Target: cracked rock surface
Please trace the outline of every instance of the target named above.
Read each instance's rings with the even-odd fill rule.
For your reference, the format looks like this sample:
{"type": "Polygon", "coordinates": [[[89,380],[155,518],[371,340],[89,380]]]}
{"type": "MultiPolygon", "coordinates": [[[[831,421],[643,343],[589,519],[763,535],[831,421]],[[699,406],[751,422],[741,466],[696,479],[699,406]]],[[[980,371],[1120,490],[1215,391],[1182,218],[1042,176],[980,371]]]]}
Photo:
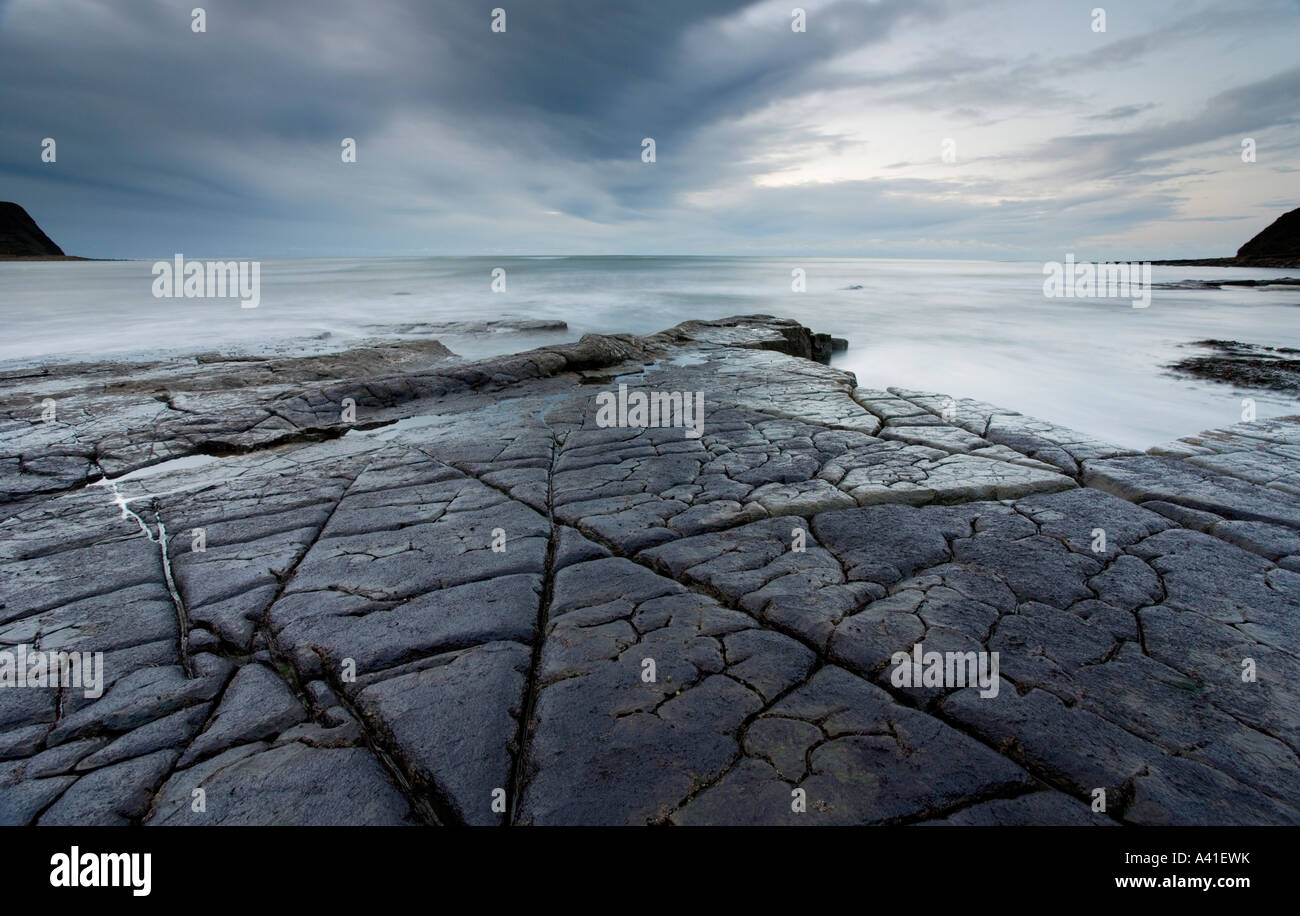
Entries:
{"type": "Polygon", "coordinates": [[[101,683],[0,687],[0,822],[8,824],[1300,824],[1300,418],[1245,423],[1136,454],[1007,409],[937,393],[859,388],[852,376],[812,361],[824,344],[794,321],[752,316],[686,324],[651,337],[603,336],[478,363],[450,364],[433,344],[397,360],[371,349],[277,369],[213,357],[186,371],[110,365],[3,379],[10,407],[0,421],[0,658],[102,653],[101,683]],[[701,428],[598,423],[598,394],[626,390],[704,396],[701,428]],[[997,661],[981,684],[922,678],[913,651],[997,661]]]}

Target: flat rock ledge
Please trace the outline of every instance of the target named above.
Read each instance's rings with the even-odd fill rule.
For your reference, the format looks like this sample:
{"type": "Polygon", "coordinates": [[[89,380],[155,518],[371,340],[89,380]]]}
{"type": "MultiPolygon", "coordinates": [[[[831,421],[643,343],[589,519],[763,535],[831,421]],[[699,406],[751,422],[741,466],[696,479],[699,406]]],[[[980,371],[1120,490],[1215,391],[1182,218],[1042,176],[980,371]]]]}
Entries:
{"type": "Polygon", "coordinates": [[[851,375],[816,363],[817,337],[793,321],[752,316],[686,324],[652,337],[602,336],[468,365],[445,365],[428,349],[418,367],[378,352],[331,358],[327,374],[289,360],[277,369],[209,358],[188,371],[122,365],[6,376],[0,481],[0,668],[17,654],[102,653],[102,693],[71,685],[0,688],[0,821],[7,824],[1300,824],[1300,417],[1243,424],[1137,454],[995,406],[924,391],[861,389],[851,375]],[[926,651],[997,654],[996,691],[958,685],[898,686],[893,654],[926,651]],[[702,429],[605,425],[599,407],[620,390],[703,394],[702,429]]]}

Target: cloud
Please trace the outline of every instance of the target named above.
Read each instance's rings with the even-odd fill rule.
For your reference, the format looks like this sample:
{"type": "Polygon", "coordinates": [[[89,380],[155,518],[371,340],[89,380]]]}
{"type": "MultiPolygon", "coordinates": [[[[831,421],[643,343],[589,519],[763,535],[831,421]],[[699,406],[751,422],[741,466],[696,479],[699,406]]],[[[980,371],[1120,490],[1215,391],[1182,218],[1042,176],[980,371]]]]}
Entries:
{"type": "Polygon", "coordinates": [[[1294,102],[1300,95],[1300,65],[1268,78],[1222,92],[1209,99],[1197,115],[1129,131],[1072,135],[1055,138],[1032,153],[1029,159],[1058,163],[1056,174],[1068,173],[1078,178],[1125,174],[1129,169],[1146,173],[1169,166],[1175,160],[1171,154],[1215,141],[1228,141],[1227,147],[1235,150],[1240,140],[1262,130],[1300,125],[1300,111],[1294,102]]]}
{"type": "MultiPolygon", "coordinates": [[[[1294,105],[1300,74],[1280,52],[1276,20],[1297,14],[1267,0],[1250,3],[1251,16],[1206,3],[1170,18],[1158,5],[1111,17],[1112,36],[1093,36],[1071,5],[943,0],[819,0],[807,3],[807,32],[791,32],[790,4],[768,0],[664,0],[650,5],[561,0],[507,7],[507,32],[490,31],[490,5],[466,1],[374,0],[363,7],[343,0],[208,0],[206,34],[190,31],[190,3],[162,0],[105,5],[63,0],[15,0],[0,6],[0,182],[69,250],[96,256],[351,254],[504,251],[748,251],[821,246],[827,253],[1025,251],[1050,240],[1033,225],[1051,214],[1050,241],[1111,237],[1178,214],[1197,191],[1191,182],[1230,180],[1197,158],[1196,147],[1252,131],[1266,137],[1273,153],[1300,141],[1294,105]],[[1223,71],[1211,93],[1163,77],[1168,57],[1206,40],[1234,49],[1234,56],[1199,59],[1196,67],[1223,71]],[[947,167],[939,161],[939,139],[956,136],[962,157],[947,167]],[[343,137],[356,138],[359,161],[345,166],[338,155],[343,137]],[[1117,129],[1157,108],[1170,113],[1163,123],[1117,129]],[[58,140],[58,163],[38,159],[43,137],[58,140]],[[640,161],[644,136],[658,144],[655,164],[640,161]]],[[[1285,170],[1272,171],[1280,186],[1253,190],[1252,207],[1297,187],[1285,170]]]]}
{"type": "Polygon", "coordinates": [[[1114,107],[1105,112],[1086,116],[1088,120],[1124,120],[1156,107],[1154,103],[1130,104],[1114,107]]]}

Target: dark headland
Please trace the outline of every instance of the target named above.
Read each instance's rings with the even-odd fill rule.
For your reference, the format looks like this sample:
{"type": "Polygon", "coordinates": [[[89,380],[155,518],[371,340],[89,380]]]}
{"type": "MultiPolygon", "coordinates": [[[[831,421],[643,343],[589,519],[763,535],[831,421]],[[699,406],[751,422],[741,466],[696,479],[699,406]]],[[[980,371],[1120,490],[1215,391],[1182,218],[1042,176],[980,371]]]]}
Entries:
{"type": "Polygon", "coordinates": [[[1177,260],[1156,260],[1152,264],[1169,265],[1273,268],[1300,268],[1300,207],[1284,214],[1238,249],[1236,257],[1177,260]]]}
{"type": "Polygon", "coordinates": [[[66,255],[60,247],[49,238],[22,206],[12,202],[0,202],[0,260],[27,260],[48,259],[81,260],[85,259],[66,255]]]}

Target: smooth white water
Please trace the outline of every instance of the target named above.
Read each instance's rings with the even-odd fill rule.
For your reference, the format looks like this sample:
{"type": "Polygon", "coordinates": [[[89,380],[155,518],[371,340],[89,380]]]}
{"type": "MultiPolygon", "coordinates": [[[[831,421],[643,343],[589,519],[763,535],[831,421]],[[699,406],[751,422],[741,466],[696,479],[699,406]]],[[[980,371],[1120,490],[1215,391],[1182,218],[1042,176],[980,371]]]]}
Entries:
{"type": "MultiPolygon", "coordinates": [[[[241,310],[236,299],[154,299],[150,262],[12,262],[0,264],[0,366],[10,369],[56,360],[154,356],[219,348],[294,353],[347,348],[367,338],[425,336],[403,327],[419,322],[482,321],[498,318],[563,319],[568,332],[432,335],[466,358],[478,358],[568,340],[589,332],[654,332],[686,320],[752,313],[782,315],[849,340],[849,350],[834,362],[871,387],[898,385],[972,397],[1071,426],[1105,440],[1140,448],[1241,420],[1241,398],[1255,397],[1260,418],[1300,412],[1296,398],[1173,377],[1163,366],[1193,352],[1183,345],[1207,337],[1300,348],[1300,287],[1153,290],[1150,308],[1133,309],[1128,299],[1050,299],[1043,296],[1042,263],[1024,262],[778,258],[573,258],[458,258],[289,260],[261,262],[261,307],[241,310]],[[506,292],[491,292],[491,270],[506,269],[506,292]],[[791,292],[793,268],[806,270],[807,291],[791,292]]],[[[1189,279],[1242,279],[1287,276],[1287,271],[1155,266],[1156,284],[1189,279]]]]}

